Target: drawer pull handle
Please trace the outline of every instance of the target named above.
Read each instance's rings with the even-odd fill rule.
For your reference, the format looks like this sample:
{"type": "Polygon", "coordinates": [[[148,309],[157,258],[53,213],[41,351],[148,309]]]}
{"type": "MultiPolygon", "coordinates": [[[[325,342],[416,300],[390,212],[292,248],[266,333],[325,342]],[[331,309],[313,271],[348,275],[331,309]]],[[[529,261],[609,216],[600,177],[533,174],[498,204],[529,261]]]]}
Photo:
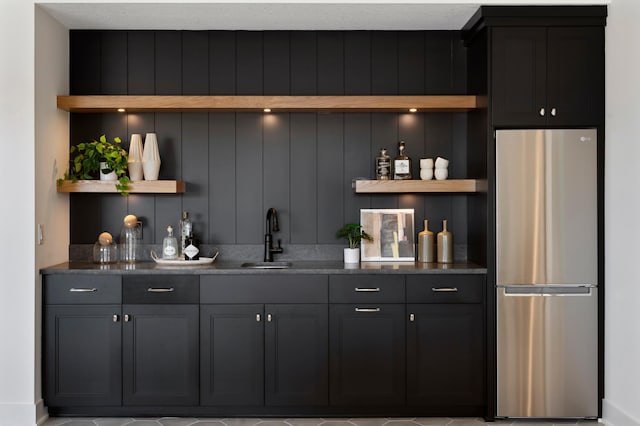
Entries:
{"type": "Polygon", "coordinates": [[[380,288],[362,288],[356,287],[354,290],[357,292],[380,292],[380,288]]]}
{"type": "Polygon", "coordinates": [[[432,291],[435,292],[458,292],[458,288],[454,287],[443,287],[441,288],[432,288],[432,291]]]}
{"type": "Polygon", "coordinates": [[[97,288],[71,288],[70,287],[69,292],[97,292],[97,288]]]}
{"type": "Polygon", "coordinates": [[[148,287],[147,292],[159,293],[163,293],[172,292],[174,291],[174,288],[172,287],[170,288],[149,288],[148,287]]]}
{"type": "Polygon", "coordinates": [[[360,308],[356,307],[355,310],[355,312],[380,312],[381,309],[379,307],[373,308],[360,308]]]}

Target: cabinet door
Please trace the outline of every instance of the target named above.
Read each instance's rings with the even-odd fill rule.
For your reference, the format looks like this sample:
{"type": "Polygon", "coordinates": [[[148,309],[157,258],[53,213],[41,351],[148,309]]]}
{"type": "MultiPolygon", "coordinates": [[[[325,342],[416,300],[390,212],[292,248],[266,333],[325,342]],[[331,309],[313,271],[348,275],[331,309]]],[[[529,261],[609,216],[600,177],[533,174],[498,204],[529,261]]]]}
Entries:
{"type": "Polygon", "coordinates": [[[554,27],[547,30],[547,40],[548,67],[547,76],[547,102],[550,114],[548,118],[549,124],[566,126],[575,125],[599,125],[604,118],[604,29],[600,27],[554,27]]]}
{"type": "Polygon", "coordinates": [[[123,314],[125,318],[123,333],[123,401],[125,405],[199,405],[199,328],[198,305],[123,305],[123,314]]]}
{"type": "Polygon", "coordinates": [[[45,401],[47,406],[62,406],[66,405],[81,406],[102,406],[107,405],[116,406],[121,404],[121,338],[120,305],[69,306],[61,305],[45,306],[44,349],[44,379],[45,401]]]}
{"type": "Polygon", "coordinates": [[[263,304],[252,305],[202,305],[200,314],[201,320],[201,405],[264,405],[264,357],[263,304]]]}
{"type": "Polygon", "coordinates": [[[350,304],[331,304],[330,309],[330,403],[334,405],[356,405],[371,406],[400,405],[405,403],[405,304],[354,305],[350,304]]]}
{"type": "Polygon", "coordinates": [[[328,401],[328,304],[294,304],[288,305],[274,304],[265,306],[266,319],[265,328],[265,401],[267,405],[303,405],[310,406],[327,405],[328,401]]]}
{"type": "Polygon", "coordinates": [[[492,68],[491,93],[492,121],[494,126],[500,126],[545,125],[548,113],[546,103],[546,28],[535,28],[531,27],[519,28],[496,28],[492,30],[492,68]],[[540,111],[544,108],[544,116],[540,111]]]}
{"type": "MultiPolygon", "coordinates": [[[[483,387],[483,317],[481,304],[415,304],[407,306],[409,317],[407,328],[407,400],[409,405],[450,406],[465,406],[482,405],[484,400],[483,387]]],[[[451,410],[452,415],[457,414],[451,410]]]]}

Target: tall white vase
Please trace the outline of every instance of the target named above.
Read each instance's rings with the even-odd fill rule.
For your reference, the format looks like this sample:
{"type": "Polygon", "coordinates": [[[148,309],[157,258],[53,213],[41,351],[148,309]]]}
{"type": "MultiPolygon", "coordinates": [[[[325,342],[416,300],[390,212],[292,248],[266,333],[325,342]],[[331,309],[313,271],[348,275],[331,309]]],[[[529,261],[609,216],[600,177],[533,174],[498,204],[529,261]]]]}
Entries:
{"type": "Polygon", "coordinates": [[[132,134],[131,137],[129,150],[128,157],[128,164],[129,176],[132,181],[138,181],[143,180],[143,150],[142,139],[140,134],[132,134]]]}
{"type": "Polygon", "coordinates": [[[157,180],[158,178],[160,166],[161,162],[159,152],[156,134],[154,133],[146,133],[142,159],[143,171],[145,180],[157,180]]]}

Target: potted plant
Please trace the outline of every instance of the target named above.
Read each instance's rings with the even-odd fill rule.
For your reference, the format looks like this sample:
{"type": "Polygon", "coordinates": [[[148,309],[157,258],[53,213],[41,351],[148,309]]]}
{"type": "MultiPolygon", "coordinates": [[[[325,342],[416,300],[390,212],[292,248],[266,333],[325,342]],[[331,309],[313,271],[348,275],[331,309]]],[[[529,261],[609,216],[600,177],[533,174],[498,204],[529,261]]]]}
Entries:
{"type": "Polygon", "coordinates": [[[115,180],[116,189],[123,195],[128,195],[128,185],[131,181],[127,175],[127,166],[128,156],[126,151],[121,146],[121,138],[115,137],[112,143],[108,141],[105,135],[101,135],[98,140],[94,140],[90,142],[84,142],[70,148],[70,153],[73,157],[69,173],[65,173],[65,178],[75,182],[79,179],[94,179],[99,175],[101,180],[115,180]]]}
{"type": "Polygon", "coordinates": [[[346,238],[349,243],[349,247],[344,249],[344,263],[359,263],[360,251],[358,247],[363,239],[369,241],[373,241],[373,238],[364,231],[361,225],[352,223],[348,223],[338,230],[336,236],[339,238],[346,238]]]}

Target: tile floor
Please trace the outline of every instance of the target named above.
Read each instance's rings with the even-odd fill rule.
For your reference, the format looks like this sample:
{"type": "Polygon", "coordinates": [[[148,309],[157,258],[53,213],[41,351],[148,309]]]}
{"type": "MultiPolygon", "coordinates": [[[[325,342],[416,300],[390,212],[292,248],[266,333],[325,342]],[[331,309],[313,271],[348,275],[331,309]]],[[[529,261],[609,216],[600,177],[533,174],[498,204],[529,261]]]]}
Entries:
{"type": "Polygon", "coordinates": [[[598,425],[598,421],[558,421],[514,420],[491,422],[486,422],[478,418],[362,418],[340,419],[305,418],[270,419],[246,418],[187,418],[164,417],[160,418],[49,418],[43,426],[160,426],[486,426],[522,425],[531,426],[554,426],[587,425],[594,426],[598,425]]]}

